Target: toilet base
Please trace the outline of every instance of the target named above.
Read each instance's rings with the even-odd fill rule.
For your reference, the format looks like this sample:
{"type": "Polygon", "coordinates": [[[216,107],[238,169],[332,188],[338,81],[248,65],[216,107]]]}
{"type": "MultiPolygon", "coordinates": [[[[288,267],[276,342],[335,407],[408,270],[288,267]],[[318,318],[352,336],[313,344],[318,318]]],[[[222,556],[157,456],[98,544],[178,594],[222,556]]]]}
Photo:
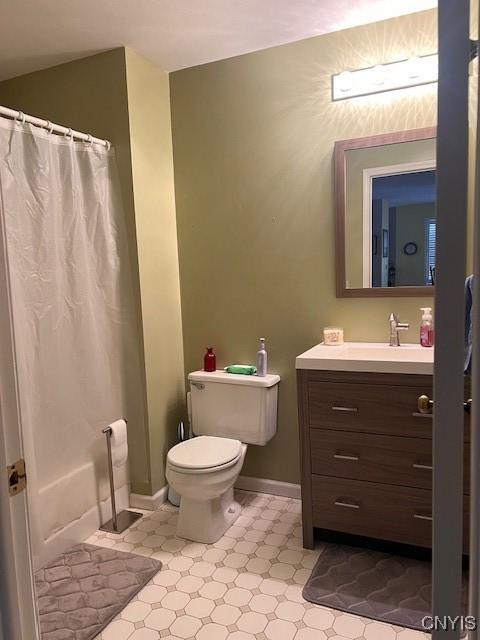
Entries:
{"type": "Polygon", "coordinates": [[[176,536],[190,540],[210,544],[216,542],[235,521],[240,514],[241,510],[239,503],[234,501],[233,486],[218,498],[205,501],[195,501],[182,496],[180,506],[176,536]]]}

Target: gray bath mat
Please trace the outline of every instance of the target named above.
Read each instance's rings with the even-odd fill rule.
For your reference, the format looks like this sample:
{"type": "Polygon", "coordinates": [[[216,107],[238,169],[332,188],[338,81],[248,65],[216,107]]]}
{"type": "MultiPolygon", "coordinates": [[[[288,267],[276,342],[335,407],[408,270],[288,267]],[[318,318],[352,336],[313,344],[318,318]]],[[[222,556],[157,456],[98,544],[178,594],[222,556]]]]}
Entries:
{"type": "MultiPolygon", "coordinates": [[[[422,618],[431,615],[431,562],[393,555],[373,550],[342,545],[327,544],[320,556],[303,590],[303,597],[309,602],[400,626],[423,631],[422,618]]],[[[464,582],[464,603],[466,603],[467,582],[465,577],[464,582]]]]}
{"type": "Polygon", "coordinates": [[[35,580],[42,640],[91,640],[104,629],[107,625],[126,605],[131,599],[161,568],[161,562],[150,558],[87,544],[80,544],[67,551],[35,574],[35,580]]]}

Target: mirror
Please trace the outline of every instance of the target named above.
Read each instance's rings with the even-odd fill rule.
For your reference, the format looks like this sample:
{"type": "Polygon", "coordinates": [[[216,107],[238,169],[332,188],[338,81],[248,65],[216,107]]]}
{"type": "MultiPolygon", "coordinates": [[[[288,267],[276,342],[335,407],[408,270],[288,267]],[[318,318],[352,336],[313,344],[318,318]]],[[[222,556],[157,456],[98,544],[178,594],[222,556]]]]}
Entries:
{"type": "Polygon", "coordinates": [[[433,295],[435,279],[435,250],[436,228],[435,210],[436,136],[435,127],[336,142],[335,147],[336,246],[337,252],[337,297],[433,295]]]}

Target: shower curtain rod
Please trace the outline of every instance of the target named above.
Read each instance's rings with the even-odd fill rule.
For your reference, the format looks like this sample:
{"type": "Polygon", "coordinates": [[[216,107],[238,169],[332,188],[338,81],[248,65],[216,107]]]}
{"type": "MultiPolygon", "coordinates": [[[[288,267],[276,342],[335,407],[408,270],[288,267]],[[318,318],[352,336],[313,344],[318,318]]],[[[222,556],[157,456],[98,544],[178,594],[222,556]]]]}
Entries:
{"type": "Polygon", "coordinates": [[[0,115],[13,119],[17,121],[26,122],[45,129],[52,133],[52,132],[62,134],[73,139],[77,139],[86,142],[100,144],[109,149],[112,144],[107,140],[105,140],[94,137],[89,134],[82,133],[60,125],[52,123],[50,121],[41,119],[0,105],[0,115]]]}

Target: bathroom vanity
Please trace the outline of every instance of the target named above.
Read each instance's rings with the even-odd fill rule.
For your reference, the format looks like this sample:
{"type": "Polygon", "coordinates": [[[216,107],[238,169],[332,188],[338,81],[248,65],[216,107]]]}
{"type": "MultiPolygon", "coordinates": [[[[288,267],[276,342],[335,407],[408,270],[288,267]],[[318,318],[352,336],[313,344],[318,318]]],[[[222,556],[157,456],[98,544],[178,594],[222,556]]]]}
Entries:
{"type": "MultiPolygon", "coordinates": [[[[420,396],[432,396],[433,370],[433,350],[410,344],[395,348],[379,344],[347,343],[341,347],[316,346],[296,358],[302,478],[302,503],[304,547],[313,549],[315,528],[324,529],[424,547],[431,547],[432,493],[432,412],[421,413],[417,404],[420,396]]],[[[465,434],[465,515],[467,519],[469,486],[467,482],[469,447],[468,415],[466,413],[465,434]]],[[[466,397],[470,395],[467,382],[466,397]]]]}

